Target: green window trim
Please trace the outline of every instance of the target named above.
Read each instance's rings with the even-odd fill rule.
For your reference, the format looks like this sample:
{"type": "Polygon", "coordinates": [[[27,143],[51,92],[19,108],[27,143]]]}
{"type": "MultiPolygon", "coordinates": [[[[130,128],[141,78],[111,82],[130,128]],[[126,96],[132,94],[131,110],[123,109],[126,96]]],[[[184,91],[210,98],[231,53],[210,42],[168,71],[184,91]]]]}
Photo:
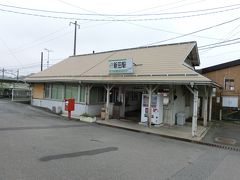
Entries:
{"type": "Polygon", "coordinates": [[[49,99],[51,98],[51,84],[44,84],[44,98],[49,99]]]}
{"type": "Polygon", "coordinates": [[[76,84],[66,84],[65,87],[65,93],[64,98],[74,98],[76,103],[77,101],[78,103],[78,90],[79,86],[76,84]]]}
{"type": "Polygon", "coordinates": [[[63,97],[64,85],[60,84],[52,84],[51,99],[62,100],[63,100],[63,97]]]}
{"type": "Polygon", "coordinates": [[[102,87],[93,87],[92,89],[91,87],[90,96],[90,104],[92,104],[103,103],[104,101],[104,88],[102,87]]]}
{"type": "Polygon", "coordinates": [[[74,98],[75,100],[75,102],[84,103],[85,103],[85,86],[80,85],[76,84],[68,84],[46,83],[44,86],[44,97],[45,99],[62,100],[65,98],[74,98]]]}

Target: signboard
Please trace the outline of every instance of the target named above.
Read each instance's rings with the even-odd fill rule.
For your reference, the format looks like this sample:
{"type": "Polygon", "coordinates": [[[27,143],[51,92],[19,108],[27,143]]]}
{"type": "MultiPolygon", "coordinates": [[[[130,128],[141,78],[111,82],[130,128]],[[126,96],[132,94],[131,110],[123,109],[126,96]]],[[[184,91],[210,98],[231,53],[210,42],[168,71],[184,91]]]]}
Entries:
{"type": "Polygon", "coordinates": [[[126,74],[133,73],[133,63],[132,59],[118,59],[116,60],[109,60],[109,74],[126,74]]]}

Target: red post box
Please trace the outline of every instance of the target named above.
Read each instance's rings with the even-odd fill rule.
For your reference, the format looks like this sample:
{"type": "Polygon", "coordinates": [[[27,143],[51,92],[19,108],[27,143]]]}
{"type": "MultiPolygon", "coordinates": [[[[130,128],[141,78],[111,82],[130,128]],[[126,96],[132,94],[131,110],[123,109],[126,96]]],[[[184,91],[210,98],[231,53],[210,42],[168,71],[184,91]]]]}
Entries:
{"type": "Polygon", "coordinates": [[[70,120],[71,116],[71,111],[74,111],[75,103],[75,102],[74,98],[67,98],[69,99],[64,99],[65,103],[65,111],[68,111],[68,117],[70,120]]]}

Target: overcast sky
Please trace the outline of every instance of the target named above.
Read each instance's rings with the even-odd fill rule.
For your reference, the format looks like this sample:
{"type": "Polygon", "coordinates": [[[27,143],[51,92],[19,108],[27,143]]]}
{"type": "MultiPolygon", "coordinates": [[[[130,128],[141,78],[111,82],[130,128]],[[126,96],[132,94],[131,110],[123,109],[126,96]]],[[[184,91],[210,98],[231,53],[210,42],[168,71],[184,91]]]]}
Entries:
{"type": "Polygon", "coordinates": [[[199,68],[210,66],[229,61],[239,59],[240,55],[239,47],[240,37],[240,0],[137,0],[123,0],[119,1],[107,0],[33,0],[0,0],[0,68],[19,69],[22,75],[40,71],[40,57],[41,51],[44,52],[44,68],[46,68],[47,62],[47,53],[46,49],[50,50],[49,57],[49,64],[52,65],[72,55],[73,53],[73,46],[74,26],[68,24],[77,20],[80,27],[77,32],[77,54],[82,54],[112,50],[150,45],[168,44],[189,41],[197,41],[200,57],[201,65],[199,68]],[[209,27],[212,27],[203,31],[199,31],[209,27]],[[196,31],[200,32],[190,34],[196,31]]]}

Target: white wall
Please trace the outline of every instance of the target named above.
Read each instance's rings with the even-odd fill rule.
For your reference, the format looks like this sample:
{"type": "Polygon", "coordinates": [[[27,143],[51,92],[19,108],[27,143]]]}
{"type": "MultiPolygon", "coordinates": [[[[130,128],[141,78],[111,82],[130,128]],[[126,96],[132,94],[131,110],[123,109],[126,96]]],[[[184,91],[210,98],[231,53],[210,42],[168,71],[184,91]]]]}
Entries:
{"type": "MultiPolygon", "coordinates": [[[[64,110],[64,105],[66,104],[62,101],[57,101],[45,99],[32,99],[32,105],[42,107],[47,108],[51,110],[53,110],[53,107],[57,108],[56,109],[56,111],[58,114],[60,109],[61,111],[61,112],[66,114],[68,112],[64,110]]],[[[91,115],[97,116],[95,115],[100,115],[101,109],[102,106],[103,108],[103,105],[90,105],[88,106],[84,104],[80,104],[76,103],[75,106],[75,110],[71,112],[73,116],[79,116],[85,112],[91,115]]]]}
{"type": "Polygon", "coordinates": [[[96,116],[100,116],[101,112],[101,108],[105,106],[102,104],[98,104],[96,105],[88,105],[87,108],[88,109],[87,112],[88,114],[96,116]]]}
{"type": "Polygon", "coordinates": [[[173,113],[175,119],[176,113],[181,112],[185,112],[185,98],[184,94],[183,89],[181,86],[177,86],[176,89],[176,93],[174,94],[178,97],[174,100],[173,113]]]}
{"type": "Polygon", "coordinates": [[[49,100],[45,99],[32,99],[32,105],[42,107],[47,108],[51,110],[54,108],[52,107],[55,107],[57,111],[60,110],[63,112],[64,108],[64,102],[58,101],[49,100]]]}
{"type": "Polygon", "coordinates": [[[185,106],[185,117],[188,118],[192,117],[193,113],[193,95],[187,88],[186,91],[185,96],[189,96],[190,102],[189,101],[189,106],[185,106]]]}

